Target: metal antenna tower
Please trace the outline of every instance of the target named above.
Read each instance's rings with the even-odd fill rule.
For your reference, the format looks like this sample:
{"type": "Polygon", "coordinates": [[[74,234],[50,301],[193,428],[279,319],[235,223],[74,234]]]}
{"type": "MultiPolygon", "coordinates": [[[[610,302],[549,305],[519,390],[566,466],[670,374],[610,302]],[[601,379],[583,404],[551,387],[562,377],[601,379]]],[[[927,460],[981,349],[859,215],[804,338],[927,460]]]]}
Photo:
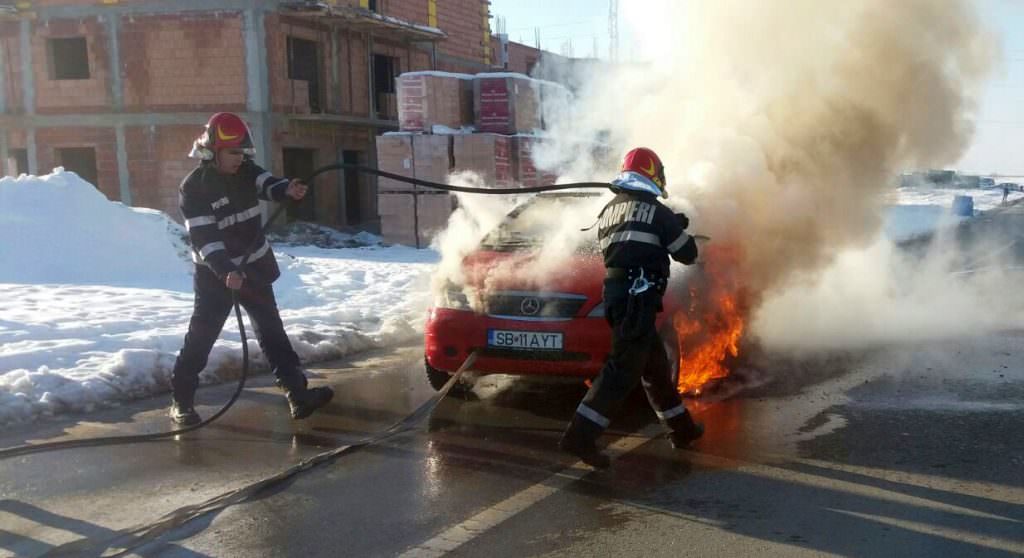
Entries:
{"type": "Polygon", "coordinates": [[[609,57],[610,61],[614,62],[618,61],[619,51],[618,18],[618,0],[609,0],[609,18],[608,22],[609,38],[609,57]]]}

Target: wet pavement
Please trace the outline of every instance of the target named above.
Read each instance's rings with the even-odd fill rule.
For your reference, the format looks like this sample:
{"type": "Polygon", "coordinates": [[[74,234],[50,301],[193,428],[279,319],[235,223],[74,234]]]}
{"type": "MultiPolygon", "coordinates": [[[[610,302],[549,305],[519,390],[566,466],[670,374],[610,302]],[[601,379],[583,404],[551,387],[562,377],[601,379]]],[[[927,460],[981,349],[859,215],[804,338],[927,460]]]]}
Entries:
{"type": "MultiPolygon", "coordinates": [[[[641,396],[630,398],[606,439],[617,456],[609,472],[595,472],[555,452],[556,440],[584,389],[576,382],[529,382],[496,375],[480,378],[471,392],[448,395],[418,428],[341,455],[228,506],[170,526],[168,532],[122,536],[136,527],[152,525],[172,512],[251,485],[316,454],[379,433],[431,398],[419,346],[378,351],[318,369],[316,383],[330,383],[339,394],[327,411],[303,423],[289,421],[284,400],[262,375],[223,420],[182,440],[41,454],[0,461],[0,554],[31,556],[51,554],[97,555],[112,544],[138,556],[470,556],[691,555],[1010,556],[1024,553],[1024,357],[1020,352],[1024,331],[890,349],[817,361],[761,358],[757,369],[740,370],[737,382],[689,404],[708,426],[707,436],[689,451],[672,451],[641,396]],[[60,545],[85,538],[77,547],[60,545]]],[[[57,419],[0,437],[3,446],[67,432],[75,437],[152,430],[165,426],[162,397],[80,417],[57,419]]],[[[231,394],[232,385],[201,389],[202,412],[208,414],[231,394]]]]}

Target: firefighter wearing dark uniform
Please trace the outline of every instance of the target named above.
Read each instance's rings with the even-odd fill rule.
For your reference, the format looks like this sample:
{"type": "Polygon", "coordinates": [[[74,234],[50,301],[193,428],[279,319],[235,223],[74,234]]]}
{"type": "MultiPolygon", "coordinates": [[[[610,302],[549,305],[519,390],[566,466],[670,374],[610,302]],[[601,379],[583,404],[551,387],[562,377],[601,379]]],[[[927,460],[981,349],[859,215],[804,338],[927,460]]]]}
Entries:
{"type": "Polygon", "coordinates": [[[195,263],[194,284],[194,309],[184,343],[175,363],[171,380],[173,391],[170,416],[177,424],[192,425],[201,421],[194,408],[194,399],[200,371],[206,366],[209,354],[233,306],[232,290],[249,316],[261,349],[271,366],[278,385],[285,391],[293,419],[303,418],[330,401],[334,393],[327,387],[309,388],[298,357],[285,333],[271,284],[281,275],[274,254],[262,231],[260,200],[279,201],[304,198],[307,188],[301,181],[278,178],[256,165],[251,158],[254,154],[252,139],[248,126],[236,114],[218,113],[211,117],[202,136],[195,141],[190,157],[200,159],[200,164],[181,183],[179,202],[192,247],[192,258],[195,263]],[[252,252],[243,264],[243,254],[251,248],[252,252]]]}
{"type": "Polygon", "coordinates": [[[664,166],[651,149],[637,148],[626,155],[620,176],[612,182],[612,189],[617,195],[601,212],[598,222],[598,234],[606,269],[603,294],[606,319],[612,329],[612,347],[607,361],[578,408],[559,445],[561,449],[573,454],[594,467],[606,468],[610,459],[597,448],[596,440],[609,424],[612,413],[640,380],[659,419],[671,430],[670,437],[675,448],[685,447],[703,434],[703,426],[694,422],[683,403],[670,375],[669,361],[655,324],[657,313],[662,310],[662,298],[669,275],[669,256],[687,266],[697,259],[697,249],[694,239],[684,231],[689,223],[684,215],[674,213],[657,200],[665,194],[664,166]]]}

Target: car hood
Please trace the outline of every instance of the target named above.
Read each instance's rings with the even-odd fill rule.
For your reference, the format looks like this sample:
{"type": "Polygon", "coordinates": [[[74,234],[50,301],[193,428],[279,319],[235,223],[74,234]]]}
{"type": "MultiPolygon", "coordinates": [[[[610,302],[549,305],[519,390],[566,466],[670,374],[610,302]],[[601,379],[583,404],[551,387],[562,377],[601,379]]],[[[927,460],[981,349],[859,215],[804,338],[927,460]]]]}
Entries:
{"type": "Polygon", "coordinates": [[[463,261],[463,269],[466,285],[481,292],[512,291],[531,291],[568,293],[584,295],[592,302],[600,301],[605,271],[600,254],[571,254],[557,261],[540,263],[535,252],[520,251],[504,252],[481,250],[468,255],[463,261]]]}

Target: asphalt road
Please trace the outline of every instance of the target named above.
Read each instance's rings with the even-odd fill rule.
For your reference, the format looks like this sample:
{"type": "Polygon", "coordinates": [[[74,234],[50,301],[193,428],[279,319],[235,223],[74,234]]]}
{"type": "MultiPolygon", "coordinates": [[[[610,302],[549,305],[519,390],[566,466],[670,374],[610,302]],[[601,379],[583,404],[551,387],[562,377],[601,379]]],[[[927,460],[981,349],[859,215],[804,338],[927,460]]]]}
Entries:
{"type": "MultiPolygon", "coordinates": [[[[289,420],[283,400],[264,375],[224,420],[183,440],[42,454],[0,461],[0,553],[93,555],[125,549],[137,556],[360,556],[431,555],[480,556],[682,555],[1011,556],[1024,554],[1024,368],[1020,354],[1024,331],[998,335],[800,362],[768,359],[742,373],[745,383],[689,404],[708,425],[708,435],[689,451],[672,451],[641,397],[631,398],[606,438],[617,458],[608,472],[595,472],[557,453],[555,443],[583,390],[575,383],[533,383],[505,377],[481,377],[471,394],[450,395],[415,429],[342,454],[229,505],[170,525],[164,534],[145,531],[173,513],[254,484],[316,454],[381,432],[430,398],[417,346],[381,351],[315,370],[318,383],[331,383],[339,395],[326,412],[300,424],[289,420]]],[[[85,436],[159,429],[165,425],[162,397],[98,413],[52,421],[0,437],[3,446],[61,435],[85,436]]],[[[202,389],[203,412],[209,413],[232,389],[227,385],[202,389]]]]}
{"type": "MultiPolygon", "coordinates": [[[[284,401],[266,375],[257,377],[234,409],[216,424],[178,440],[40,454],[0,461],[0,555],[261,556],[737,556],[1022,556],[1024,548],[1024,330],[796,360],[754,353],[728,384],[689,405],[707,426],[707,435],[688,451],[672,450],[641,396],[630,398],[603,441],[616,457],[610,470],[598,473],[556,452],[556,441],[584,390],[579,383],[532,382],[497,376],[480,378],[471,392],[449,395],[412,429],[382,438],[380,434],[431,399],[418,346],[381,350],[315,368],[315,384],[332,384],[338,395],[328,408],[307,421],[290,421],[284,401]],[[323,452],[340,452],[273,482],[265,482],[323,452]]],[[[3,431],[0,445],[164,429],[165,396],[80,416],[68,416],[3,431]]],[[[200,389],[200,412],[208,416],[234,389],[230,384],[200,389]]]]}

